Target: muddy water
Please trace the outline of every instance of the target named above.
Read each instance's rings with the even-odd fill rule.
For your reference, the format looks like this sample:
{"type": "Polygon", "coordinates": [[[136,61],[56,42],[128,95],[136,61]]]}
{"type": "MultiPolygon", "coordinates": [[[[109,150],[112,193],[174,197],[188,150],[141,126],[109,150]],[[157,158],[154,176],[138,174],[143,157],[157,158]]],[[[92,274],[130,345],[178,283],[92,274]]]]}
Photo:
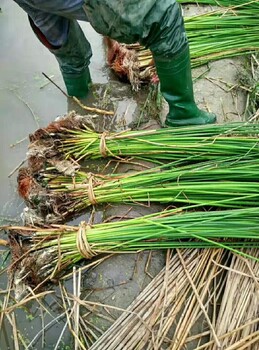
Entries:
{"type": "MultiPolygon", "coordinates": [[[[1,44],[0,55],[0,103],[1,125],[0,132],[1,146],[0,150],[1,164],[0,180],[1,184],[1,208],[7,206],[9,210],[4,210],[4,215],[13,216],[17,213],[17,201],[15,191],[15,174],[8,180],[8,174],[24,159],[27,141],[19,142],[25,138],[40,125],[45,125],[59,115],[66,113],[67,109],[67,99],[52,85],[47,83],[41,73],[42,71],[53,78],[63,89],[63,82],[55,58],[36,39],[30,28],[25,14],[14,2],[7,0],[1,0],[2,13],[0,15],[0,40],[1,44]],[[7,204],[11,201],[15,201],[15,205],[7,204]],[[16,146],[12,148],[9,146],[18,142],[16,146]]],[[[90,28],[88,24],[84,23],[84,27],[88,37],[93,44],[93,50],[95,54],[95,59],[91,67],[95,82],[107,83],[107,70],[103,69],[104,55],[101,38],[90,28]]]]}
{"type": "MultiPolygon", "coordinates": [[[[55,58],[37,40],[31,30],[25,13],[13,2],[9,0],[1,0],[0,27],[0,113],[1,119],[0,138],[1,142],[0,153],[1,169],[0,173],[1,189],[0,203],[1,207],[0,216],[1,223],[21,223],[20,215],[24,207],[16,192],[16,175],[15,168],[24,160],[28,144],[27,137],[40,126],[45,126],[59,116],[76,107],[72,104],[51,84],[42,76],[41,72],[45,72],[49,76],[64,90],[64,85],[55,58]]],[[[92,101],[99,93],[98,103],[101,108],[116,107],[117,112],[115,117],[95,117],[95,123],[98,130],[119,130],[127,128],[132,119],[132,115],[139,113],[139,108],[143,103],[146,95],[133,94],[130,87],[117,81],[115,77],[110,73],[105,63],[105,56],[102,39],[87,23],[80,23],[88,39],[92,43],[93,57],[90,67],[95,93],[87,102],[92,101]]],[[[15,312],[17,326],[24,341],[27,345],[35,338],[29,349],[53,349],[65,325],[65,318],[62,314],[61,299],[57,288],[57,295],[44,298],[44,306],[51,313],[44,312],[43,318],[38,303],[28,304],[25,309],[20,309],[15,312]],[[46,327],[44,341],[39,333],[43,327],[43,323],[51,325],[46,327]]],[[[12,333],[13,328],[6,317],[0,332],[0,350],[14,349],[14,343],[12,333]]],[[[134,271],[135,258],[132,256],[122,264],[122,272],[116,273],[117,260],[110,262],[113,280],[115,284],[125,280],[126,271],[130,261],[134,271]]],[[[123,294],[122,306],[130,303],[143,283],[142,275],[132,283],[130,294],[131,299],[126,296],[129,290],[116,291],[117,295],[123,294]]],[[[7,275],[3,272],[0,276],[0,304],[4,299],[4,291],[7,287],[7,275]]],[[[71,339],[70,333],[65,331],[58,349],[70,349],[71,339]]],[[[112,279],[108,276],[103,282],[104,269],[93,273],[94,277],[99,276],[97,282],[106,288],[112,279]]],[[[9,261],[5,250],[0,247],[0,267],[6,267],[9,261]]],[[[153,275],[160,270],[163,259],[159,258],[153,275]]],[[[97,300],[106,301],[108,295],[100,294],[97,300]]],[[[92,285],[91,276],[85,280],[87,287],[92,285]]],[[[71,282],[67,282],[66,287],[71,291],[71,282]]],[[[143,255],[140,260],[146,261],[147,257],[143,255]]],[[[5,238],[4,233],[0,233],[0,238],[5,238]]],[[[99,212],[99,220],[103,214],[99,212]]]]}

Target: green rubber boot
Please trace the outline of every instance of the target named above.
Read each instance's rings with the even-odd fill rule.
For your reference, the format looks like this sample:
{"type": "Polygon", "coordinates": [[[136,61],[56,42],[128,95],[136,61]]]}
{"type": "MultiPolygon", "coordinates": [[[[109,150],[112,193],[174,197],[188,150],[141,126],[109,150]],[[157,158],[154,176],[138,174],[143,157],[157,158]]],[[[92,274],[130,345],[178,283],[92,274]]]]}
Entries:
{"type": "Polygon", "coordinates": [[[83,32],[76,20],[70,20],[67,41],[62,47],[50,51],[54,54],[58,61],[65,85],[69,96],[74,96],[80,98],[86,97],[88,93],[89,89],[89,85],[91,82],[90,74],[88,66],[89,66],[90,58],[92,54],[91,48],[89,43],[85,37],[83,32]]]}
{"type": "Polygon", "coordinates": [[[37,37],[43,45],[49,49],[51,53],[53,53],[58,61],[63,78],[69,96],[74,96],[80,98],[86,97],[88,93],[91,80],[90,73],[88,68],[92,54],[91,47],[77,21],[73,20],[69,20],[69,29],[66,43],[60,47],[53,46],[46,37],[34,23],[29,16],[29,21],[32,28],[37,37]]]}
{"type": "Polygon", "coordinates": [[[76,75],[71,75],[65,74],[63,71],[63,79],[69,96],[74,96],[79,98],[83,98],[87,96],[89,89],[89,88],[91,81],[90,72],[88,67],[86,67],[84,71],[79,75],[75,76],[76,75]]]}
{"type": "Polygon", "coordinates": [[[199,125],[215,123],[216,121],[216,114],[206,112],[199,109],[196,104],[194,99],[190,60],[189,47],[187,46],[183,51],[171,59],[162,59],[154,56],[158,76],[160,80],[160,88],[162,94],[169,105],[169,111],[165,122],[166,126],[176,126],[199,125]]]}

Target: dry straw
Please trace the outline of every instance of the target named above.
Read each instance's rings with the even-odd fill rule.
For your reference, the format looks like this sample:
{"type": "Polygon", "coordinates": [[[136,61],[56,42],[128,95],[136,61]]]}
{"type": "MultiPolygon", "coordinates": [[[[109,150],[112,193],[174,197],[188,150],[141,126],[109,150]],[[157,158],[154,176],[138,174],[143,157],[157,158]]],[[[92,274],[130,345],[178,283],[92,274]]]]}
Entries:
{"type": "MultiPolygon", "coordinates": [[[[246,260],[239,256],[229,254],[221,250],[209,250],[202,252],[196,249],[191,250],[179,250],[175,253],[167,256],[166,266],[154,279],[129,307],[99,339],[90,349],[96,350],[101,348],[105,350],[125,349],[129,350],[142,349],[154,350],[159,349],[181,350],[187,348],[199,350],[208,350],[225,349],[238,350],[242,349],[255,350],[259,339],[258,322],[258,273],[259,263],[246,260]]],[[[258,250],[248,250],[247,253],[258,255],[258,250]]]]}

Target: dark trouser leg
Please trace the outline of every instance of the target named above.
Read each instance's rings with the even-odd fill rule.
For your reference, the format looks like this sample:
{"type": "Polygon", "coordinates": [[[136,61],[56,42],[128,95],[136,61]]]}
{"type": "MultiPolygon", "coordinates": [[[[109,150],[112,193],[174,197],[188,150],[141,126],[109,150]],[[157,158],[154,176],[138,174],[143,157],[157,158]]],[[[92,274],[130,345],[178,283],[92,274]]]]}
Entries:
{"type": "MultiPolygon", "coordinates": [[[[44,8],[44,4],[42,1],[40,6],[43,6],[44,10],[39,9],[29,5],[22,0],[15,0],[29,15],[31,25],[37,37],[56,57],[69,95],[80,97],[84,97],[88,91],[88,85],[90,81],[90,76],[88,67],[92,53],[90,45],[77,22],[73,17],[73,13],[71,14],[71,18],[64,17],[60,15],[58,9],[52,8],[53,9],[44,8]],[[52,11],[55,13],[47,12],[47,11],[52,11]]],[[[63,9],[64,15],[69,16],[69,14],[63,9]]],[[[46,1],[47,5],[55,2],[46,1]]]]}
{"type": "Polygon", "coordinates": [[[146,38],[146,43],[152,50],[158,75],[160,80],[160,88],[162,94],[169,105],[169,112],[167,116],[165,125],[170,126],[200,125],[213,123],[217,120],[215,115],[198,109],[194,98],[189,49],[187,38],[185,32],[183,20],[180,7],[176,1],[172,0],[171,5],[167,8],[159,25],[154,26],[153,33],[151,29],[149,36],[146,38]]]}

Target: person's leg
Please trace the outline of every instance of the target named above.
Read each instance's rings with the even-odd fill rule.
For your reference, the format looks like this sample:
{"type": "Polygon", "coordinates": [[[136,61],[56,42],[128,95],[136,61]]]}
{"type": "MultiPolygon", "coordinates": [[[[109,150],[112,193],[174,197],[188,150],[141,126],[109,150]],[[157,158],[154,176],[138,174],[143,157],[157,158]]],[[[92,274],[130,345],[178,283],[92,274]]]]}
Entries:
{"type": "Polygon", "coordinates": [[[23,8],[27,13],[29,17],[30,23],[34,32],[38,38],[56,57],[69,95],[80,97],[85,97],[88,91],[88,86],[90,82],[89,64],[92,53],[90,45],[83,33],[77,21],[73,18],[77,17],[79,12],[82,14],[80,19],[84,18],[87,20],[83,11],[79,11],[75,8],[69,12],[61,8],[47,8],[45,4],[52,4],[56,1],[51,1],[15,0],[15,2],[23,8]],[[36,6],[41,7],[47,11],[52,11],[52,13],[36,8],[36,6]],[[68,18],[61,15],[62,11],[68,18]]]}
{"type": "Polygon", "coordinates": [[[166,119],[166,125],[171,126],[198,125],[213,123],[217,120],[215,115],[198,109],[194,99],[190,59],[189,48],[180,7],[178,3],[174,0],[165,0],[162,5],[158,5],[155,11],[159,13],[159,7],[163,15],[159,23],[155,22],[152,25],[148,37],[141,39],[142,43],[149,47],[153,54],[158,75],[160,82],[160,87],[162,94],[169,105],[169,112],[166,119]]]}
{"type": "Polygon", "coordinates": [[[169,105],[169,113],[166,119],[166,125],[175,126],[214,123],[216,119],[215,115],[199,110],[194,100],[189,51],[187,39],[180,7],[175,0],[165,0],[161,1],[153,0],[147,0],[143,1],[135,0],[128,1],[124,0],[85,0],[85,5],[86,11],[89,21],[96,31],[120,42],[131,43],[138,42],[150,48],[153,54],[157,71],[160,81],[161,92],[169,105]]]}

